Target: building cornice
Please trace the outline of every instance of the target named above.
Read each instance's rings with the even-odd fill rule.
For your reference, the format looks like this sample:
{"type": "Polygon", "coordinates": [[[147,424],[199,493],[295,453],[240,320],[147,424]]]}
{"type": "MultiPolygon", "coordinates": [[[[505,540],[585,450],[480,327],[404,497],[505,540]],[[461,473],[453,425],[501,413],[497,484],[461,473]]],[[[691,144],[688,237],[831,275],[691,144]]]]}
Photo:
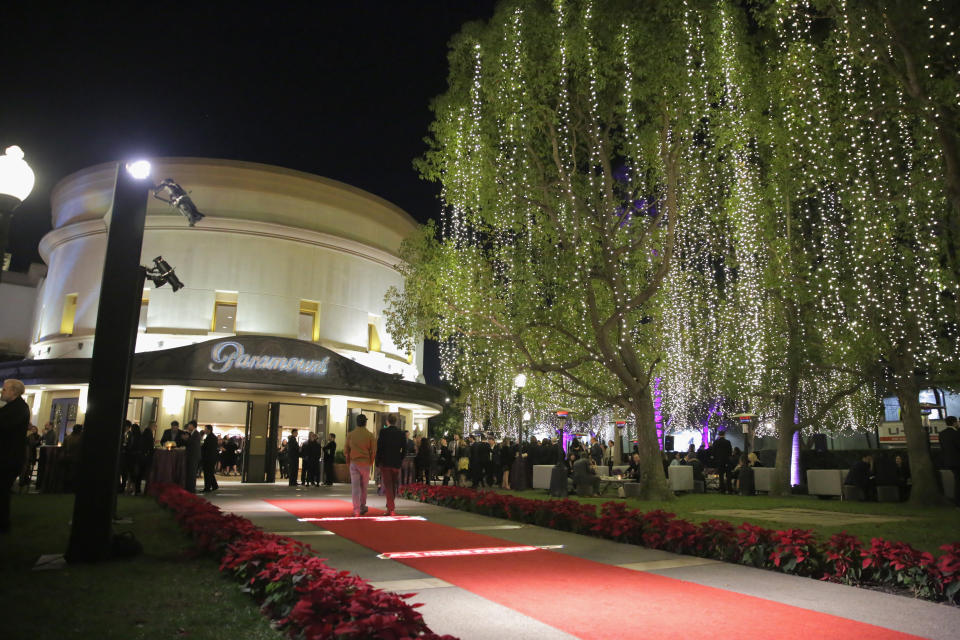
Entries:
{"type": "MultiPolygon", "coordinates": [[[[147,216],[145,230],[147,234],[152,231],[177,231],[185,234],[210,233],[225,233],[282,240],[313,246],[360,258],[395,270],[401,261],[398,257],[380,249],[355,241],[320,232],[263,222],[209,216],[193,228],[186,227],[183,220],[166,216],[147,216]]],[[[100,235],[106,236],[107,229],[103,218],[75,223],[50,231],[39,242],[39,251],[42,258],[48,265],[50,254],[56,249],[74,240],[100,235]]]]}

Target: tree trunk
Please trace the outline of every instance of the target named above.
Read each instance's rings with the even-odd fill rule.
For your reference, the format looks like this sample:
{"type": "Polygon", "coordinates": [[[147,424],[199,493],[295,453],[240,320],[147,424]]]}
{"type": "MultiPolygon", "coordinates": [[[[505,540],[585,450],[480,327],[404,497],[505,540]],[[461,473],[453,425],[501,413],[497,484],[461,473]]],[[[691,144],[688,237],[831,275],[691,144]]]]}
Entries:
{"type": "Polygon", "coordinates": [[[912,482],[911,494],[909,501],[911,505],[927,505],[942,504],[944,500],[937,483],[929,448],[929,436],[922,424],[919,402],[919,387],[914,374],[911,357],[907,355],[894,358],[896,381],[896,392],[901,408],[901,417],[905,434],[912,482]]]}
{"type": "Polygon", "coordinates": [[[665,477],[662,461],[662,456],[657,438],[652,395],[648,385],[635,401],[633,409],[638,436],[638,446],[640,457],[641,483],[640,498],[646,500],[673,500],[675,496],[670,490],[665,477]]]}
{"type": "Polygon", "coordinates": [[[780,406],[780,410],[777,420],[777,426],[778,440],[775,467],[775,472],[769,495],[774,496],[791,495],[791,473],[793,438],[798,426],[794,421],[796,402],[796,395],[785,394],[780,406]]]}
{"type": "Polygon", "coordinates": [[[801,360],[798,310],[792,300],[787,300],[782,308],[786,311],[787,343],[786,384],[781,398],[777,420],[778,443],[775,467],[775,475],[769,494],[775,496],[790,495],[790,473],[791,469],[793,436],[799,427],[795,422],[801,375],[801,360]]]}

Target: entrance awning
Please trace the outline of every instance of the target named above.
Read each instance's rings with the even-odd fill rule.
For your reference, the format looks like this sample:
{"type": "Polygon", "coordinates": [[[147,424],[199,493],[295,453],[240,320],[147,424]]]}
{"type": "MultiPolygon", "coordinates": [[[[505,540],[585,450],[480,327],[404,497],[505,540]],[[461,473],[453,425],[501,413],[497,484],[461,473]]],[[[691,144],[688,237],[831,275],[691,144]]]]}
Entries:
{"type": "MultiPolygon", "coordinates": [[[[444,390],[427,385],[403,380],[398,374],[387,374],[359,364],[317,344],[289,338],[268,336],[234,336],[171,349],[134,354],[132,383],[140,385],[165,385],[243,388],[317,394],[360,396],[395,402],[415,403],[442,410],[445,398],[444,390]]],[[[61,358],[63,359],[25,360],[0,363],[0,378],[18,378],[28,385],[45,384],[87,384],[89,377],[91,360],[86,358],[61,358]]]]}

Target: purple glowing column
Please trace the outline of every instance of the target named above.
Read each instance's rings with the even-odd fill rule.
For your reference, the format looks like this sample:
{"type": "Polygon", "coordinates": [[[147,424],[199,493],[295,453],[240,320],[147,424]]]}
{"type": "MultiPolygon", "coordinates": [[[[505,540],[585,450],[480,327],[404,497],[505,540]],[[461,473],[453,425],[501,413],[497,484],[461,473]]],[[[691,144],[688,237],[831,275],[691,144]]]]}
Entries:
{"type": "Polygon", "coordinates": [[[795,432],[793,435],[791,458],[791,486],[797,486],[801,483],[800,478],[800,436],[799,432],[795,432]]]}
{"type": "MultiPolygon", "coordinates": [[[[793,435],[791,457],[791,472],[790,470],[791,485],[796,486],[800,485],[800,436],[799,431],[795,431],[793,435]]],[[[799,417],[798,410],[795,409],[794,421],[795,425],[799,423],[799,417]]]]}
{"type": "Polygon", "coordinates": [[[661,378],[657,377],[654,381],[654,391],[653,395],[654,411],[654,417],[658,442],[659,448],[662,452],[663,448],[663,417],[661,412],[662,398],[662,393],[660,386],[661,378]]]}

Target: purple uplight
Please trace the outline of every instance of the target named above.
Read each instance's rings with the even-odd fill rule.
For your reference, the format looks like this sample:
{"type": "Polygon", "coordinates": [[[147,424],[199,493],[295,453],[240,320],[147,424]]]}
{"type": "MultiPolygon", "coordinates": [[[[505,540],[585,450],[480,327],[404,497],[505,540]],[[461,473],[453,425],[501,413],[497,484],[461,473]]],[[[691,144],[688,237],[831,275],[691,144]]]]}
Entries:
{"type": "Polygon", "coordinates": [[[654,379],[653,405],[654,403],[654,417],[656,429],[659,448],[662,452],[663,448],[663,417],[661,412],[662,398],[662,392],[660,388],[661,376],[654,379]]]}
{"type": "MultiPolygon", "coordinates": [[[[795,431],[793,435],[791,454],[791,467],[790,471],[791,485],[796,486],[800,485],[801,481],[800,476],[800,436],[799,431],[795,431]]],[[[799,417],[798,410],[795,408],[794,424],[799,424],[799,417]]]]}
{"type": "Polygon", "coordinates": [[[703,424],[702,435],[702,444],[705,448],[710,446],[709,435],[709,420],[715,415],[719,415],[719,399],[718,401],[713,402],[708,409],[708,414],[706,419],[703,424]]]}

